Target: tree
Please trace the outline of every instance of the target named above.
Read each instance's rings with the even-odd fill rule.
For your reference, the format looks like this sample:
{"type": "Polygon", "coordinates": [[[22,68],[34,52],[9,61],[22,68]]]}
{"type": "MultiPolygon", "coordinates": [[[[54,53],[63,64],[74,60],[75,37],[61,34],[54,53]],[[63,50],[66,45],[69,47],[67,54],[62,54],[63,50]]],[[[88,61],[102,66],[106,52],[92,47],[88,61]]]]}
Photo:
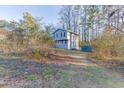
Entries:
{"type": "Polygon", "coordinates": [[[82,33],[83,37],[82,35],[84,41],[87,42],[89,42],[95,38],[95,32],[94,28],[95,24],[95,18],[97,14],[99,11],[99,10],[98,6],[91,5],[93,6],[82,6],[83,13],[80,19],[81,20],[80,23],[82,26],[82,33]],[[92,31],[92,35],[91,33],[92,31]]]}
{"type": "Polygon", "coordinates": [[[72,22],[73,30],[74,32],[79,34],[78,29],[79,31],[79,25],[80,27],[79,23],[80,25],[79,21],[80,22],[79,20],[82,13],[81,8],[81,6],[77,5],[75,6],[73,6],[73,24],[72,22]]]}
{"type": "Polygon", "coordinates": [[[47,25],[43,28],[45,28],[44,31],[45,31],[50,34],[51,34],[55,31],[55,27],[52,25],[47,25]]]}
{"type": "Polygon", "coordinates": [[[24,13],[23,14],[22,26],[23,30],[24,28],[27,34],[28,39],[30,44],[33,43],[31,44],[35,43],[35,39],[37,38],[37,34],[41,31],[41,27],[39,23],[36,19],[36,18],[33,17],[30,13],[26,12],[24,13]]]}
{"type": "Polygon", "coordinates": [[[69,5],[67,6],[62,6],[62,8],[59,13],[60,17],[60,23],[61,21],[63,25],[65,29],[70,30],[72,30],[72,23],[71,25],[73,18],[72,20],[73,16],[73,6],[69,5]],[[63,23],[64,23],[65,24],[63,24],[63,23]]]}

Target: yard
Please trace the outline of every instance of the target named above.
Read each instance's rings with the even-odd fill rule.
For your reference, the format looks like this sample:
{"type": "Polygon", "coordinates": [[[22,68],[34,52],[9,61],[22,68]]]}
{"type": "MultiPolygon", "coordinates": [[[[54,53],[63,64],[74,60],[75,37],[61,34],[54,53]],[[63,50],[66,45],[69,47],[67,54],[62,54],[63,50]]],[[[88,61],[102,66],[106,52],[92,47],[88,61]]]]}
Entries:
{"type": "Polygon", "coordinates": [[[64,88],[76,87],[80,88],[87,87],[124,87],[124,77],[122,73],[124,72],[123,67],[121,71],[116,70],[118,69],[112,68],[114,69],[108,68],[106,68],[97,64],[94,62],[90,61],[87,57],[88,54],[86,53],[81,52],[77,51],[71,51],[59,50],[51,55],[51,56],[48,60],[44,62],[40,62],[32,60],[26,59],[23,56],[24,54],[0,54],[0,87],[4,87],[13,88],[11,87],[17,88],[15,87],[22,88],[35,88],[33,87],[39,88],[50,87],[54,88],[57,87],[61,88],[66,87],[64,88]]]}

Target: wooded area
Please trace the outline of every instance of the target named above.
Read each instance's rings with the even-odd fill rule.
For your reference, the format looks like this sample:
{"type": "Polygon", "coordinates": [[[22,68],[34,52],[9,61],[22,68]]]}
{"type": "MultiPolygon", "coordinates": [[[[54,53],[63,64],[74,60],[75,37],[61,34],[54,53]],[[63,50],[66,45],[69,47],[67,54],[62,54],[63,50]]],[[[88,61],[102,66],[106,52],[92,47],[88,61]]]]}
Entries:
{"type": "Polygon", "coordinates": [[[93,53],[92,55],[97,57],[101,59],[105,59],[108,57],[110,58],[114,56],[123,56],[124,54],[124,44],[123,46],[124,40],[123,36],[124,34],[124,6],[120,6],[108,5],[109,6],[101,5],[93,5],[89,6],[63,6],[63,7],[60,12],[60,27],[64,29],[68,29],[77,33],[80,34],[80,45],[82,46],[86,45],[90,45],[94,47],[93,53]]]}
{"type": "Polygon", "coordinates": [[[5,20],[1,20],[0,22],[1,26],[1,32],[6,32],[6,37],[5,39],[1,39],[1,49],[2,47],[1,51],[3,50],[5,52],[22,52],[27,51],[28,54],[26,55],[31,55],[31,53],[34,57],[39,58],[38,56],[42,55],[45,56],[49,53],[46,52],[48,52],[48,48],[52,46],[53,44],[52,36],[50,36],[50,34],[51,26],[45,26],[44,29],[44,31],[41,26],[42,26],[40,22],[41,22],[41,19],[37,19],[33,17],[30,13],[26,12],[27,13],[23,13],[23,19],[18,22],[14,21],[11,21],[9,22],[5,20]]]}

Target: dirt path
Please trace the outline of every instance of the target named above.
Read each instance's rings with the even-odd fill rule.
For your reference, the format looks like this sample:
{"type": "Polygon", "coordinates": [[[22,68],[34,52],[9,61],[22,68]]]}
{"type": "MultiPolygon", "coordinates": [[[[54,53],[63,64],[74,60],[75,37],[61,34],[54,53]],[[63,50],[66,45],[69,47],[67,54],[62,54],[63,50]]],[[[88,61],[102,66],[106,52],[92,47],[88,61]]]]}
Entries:
{"type": "Polygon", "coordinates": [[[10,59],[12,60],[2,59],[0,61],[0,87],[82,87],[124,87],[124,77],[119,73],[118,73],[115,71],[101,67],[96,64],[92,62],[87,59],[87,53],[83,53],[75,51],[64,51],[56,53],[55,54],[51,56],[50,60],[48,60],[45,64],[32,61],[25,61],[21,59],[10,59]]]}

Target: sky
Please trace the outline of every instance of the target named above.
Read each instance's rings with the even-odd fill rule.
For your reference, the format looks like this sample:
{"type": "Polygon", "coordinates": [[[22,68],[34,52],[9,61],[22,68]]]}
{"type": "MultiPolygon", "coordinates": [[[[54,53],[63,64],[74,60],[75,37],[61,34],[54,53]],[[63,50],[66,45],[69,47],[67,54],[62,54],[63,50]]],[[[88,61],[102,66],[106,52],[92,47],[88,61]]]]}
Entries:
{"type": "Polygon", "coordinates": [[[18,20],[22,19],[22,13],[24,12],[28,12],[30,13],[35,17],[43,18],[43,23],[48,24],[56,24],[58,19],[58,14],[60,10],[61,6],[53,5],[0,5],[0,19],[5,19],[9,21],[14,20],[18,21],[18,20]]]}

